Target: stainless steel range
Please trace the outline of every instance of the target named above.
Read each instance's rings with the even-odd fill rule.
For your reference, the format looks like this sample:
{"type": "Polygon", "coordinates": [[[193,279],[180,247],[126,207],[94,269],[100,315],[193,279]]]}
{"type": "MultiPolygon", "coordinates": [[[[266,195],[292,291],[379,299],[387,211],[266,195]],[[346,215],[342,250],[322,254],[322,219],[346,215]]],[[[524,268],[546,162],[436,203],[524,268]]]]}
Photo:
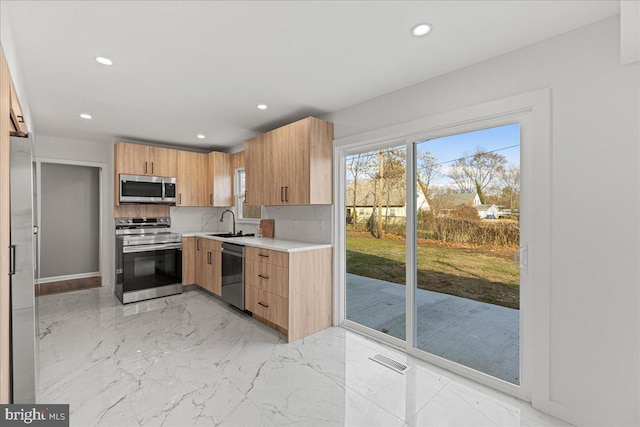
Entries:
{"type": "Polygon", "coordinates": [[[123,304],[175,294],[182,293],[182,250],[181,235],[169,231],[170,225],[170,218],[115,218],[116,238],[116,279],[115,294],[123,304]]]}

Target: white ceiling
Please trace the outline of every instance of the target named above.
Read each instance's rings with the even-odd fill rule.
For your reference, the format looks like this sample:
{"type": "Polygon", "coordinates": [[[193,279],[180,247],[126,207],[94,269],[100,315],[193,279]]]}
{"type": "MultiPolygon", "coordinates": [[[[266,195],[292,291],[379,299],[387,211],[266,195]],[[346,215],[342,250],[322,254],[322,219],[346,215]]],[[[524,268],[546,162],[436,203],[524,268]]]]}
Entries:
{"type": "Polygon", "coordinates": [[[254,135],[303,117],[335,111],[620,13],[619,1],[333,1],[268,2],[264,1],[92,1],[11,1],[8,8],[17,56],[37,134],[95,141],[111,141],[114,137],[192,147],[226,149],[254,135]],[[411,36],[410,28],[421,21],[433,24],[433,32],[422,39],[411,36]],[[107,68],[92,60],[96,55],[111,58],[115,64],[107,68]],[[270,105],[266,112],[255,108],[260,102],[270,105]],[[83,111],[93,116],[92,121],[78,118],[83,111]],[[196,133],[206,134],[206,140],[196,139],[196,133]]]}

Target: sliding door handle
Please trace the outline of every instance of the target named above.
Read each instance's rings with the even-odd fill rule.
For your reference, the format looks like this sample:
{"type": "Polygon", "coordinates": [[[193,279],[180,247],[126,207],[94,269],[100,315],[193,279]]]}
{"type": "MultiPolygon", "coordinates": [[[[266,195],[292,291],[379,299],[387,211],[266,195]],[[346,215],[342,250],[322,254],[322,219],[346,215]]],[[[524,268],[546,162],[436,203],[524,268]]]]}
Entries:
{"type": "Polygon", "coordinates": [[[10,252],[9,254],[10,258],[10,266],[9,275],[15,275],[16,271],[16,245],[11,245],[9,246],[10,252]]]}

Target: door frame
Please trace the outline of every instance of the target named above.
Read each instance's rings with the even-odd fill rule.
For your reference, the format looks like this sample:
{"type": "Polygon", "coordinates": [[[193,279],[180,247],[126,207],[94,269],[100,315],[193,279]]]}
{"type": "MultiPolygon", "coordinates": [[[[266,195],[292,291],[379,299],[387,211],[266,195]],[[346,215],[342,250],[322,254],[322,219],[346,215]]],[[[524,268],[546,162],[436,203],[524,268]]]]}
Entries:
{"type": "MultiPolygon", "coordinates": [[[[544,412],[549,411],[549,307],[551,252],[551,89],[544,89],[474,106],[334,140],[334,244],[336,249],[334,259],[334,324],[348,328],[402,349],[407,353],[501,391],[532,403],[534,407],[544,412]],[[521,378],[518,386],[414,348],[414,332],[412,328],[415,317],[414,297],[415,281],[413,269],[415,262],[415,239],[407,239],[407,282],[414,286],[407,286],[407,342],[368,329],[345,319],[345,234],[346,228],[344,186],[346,177],[345,156],[354,152],[404,144],[412,151],[414,142],[516,122],[521,124],[521,211],[527,210],[522,226],[526,227],[521,244],[525,249],[521,266],[526,265],[526,269],[521,268],[521,285],[524,277],[525,286],[521,286],[520,329],[520,356],[521,378]]],[[[415,193],[414,162],[407,162],[407,211],[415,215],[414,201],[411,195],[415,193]]],[[[413,228],[408,226],[407,235],[415,236],[413,228]]]]}
{"type": "MultiPolygon", "coordinates": [[[[42,211],[41,206],[42,163],[67,165],[72,166],[90,167],[97,168],[99,173],[99,193],[98,197],[99,201],[99,251],[98,260],[99,264],[98,273],[100,273],[102,286],[109,285],[109,278],[105,276],[105,268],[108,264],[108,259],[109,253],[105,250],[104,243],[104,237],[109,233],[106,229],[105,212],[104,195],[108,194],[108,190],[109,180],[105,179],[105,172],[109,166],[105,163],[84,161],[68,160],[53,158],[35,157],[37,181],[36,185],[37,203],[37,222],[39,229],[37,236],[37,266],[38,276],[35,283],[45,283],[40,281],[41,233],[41,215],[42,211]]],[[[57,280],[66,280],[93,276],[93,274],[78,274],[70,276],[62,276],[51,278],[57,280]]],[[[44,280],[47,282],[52,280],[44,280]]]]}

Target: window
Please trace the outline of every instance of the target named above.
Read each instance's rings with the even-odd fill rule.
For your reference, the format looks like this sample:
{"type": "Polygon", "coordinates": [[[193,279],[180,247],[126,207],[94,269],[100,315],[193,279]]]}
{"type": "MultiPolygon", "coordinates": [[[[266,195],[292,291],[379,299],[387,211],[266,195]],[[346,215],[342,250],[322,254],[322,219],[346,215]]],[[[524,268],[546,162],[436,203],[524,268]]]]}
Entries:
{"type": "Polygon", "coordinates": [[[245,196],[246,192],[245,185],[245,172],[244,168],[237,168],[235,176],[235,203],[238,219],[261,219],[261,206],[249,205],[245,203],[245,196]]]}

